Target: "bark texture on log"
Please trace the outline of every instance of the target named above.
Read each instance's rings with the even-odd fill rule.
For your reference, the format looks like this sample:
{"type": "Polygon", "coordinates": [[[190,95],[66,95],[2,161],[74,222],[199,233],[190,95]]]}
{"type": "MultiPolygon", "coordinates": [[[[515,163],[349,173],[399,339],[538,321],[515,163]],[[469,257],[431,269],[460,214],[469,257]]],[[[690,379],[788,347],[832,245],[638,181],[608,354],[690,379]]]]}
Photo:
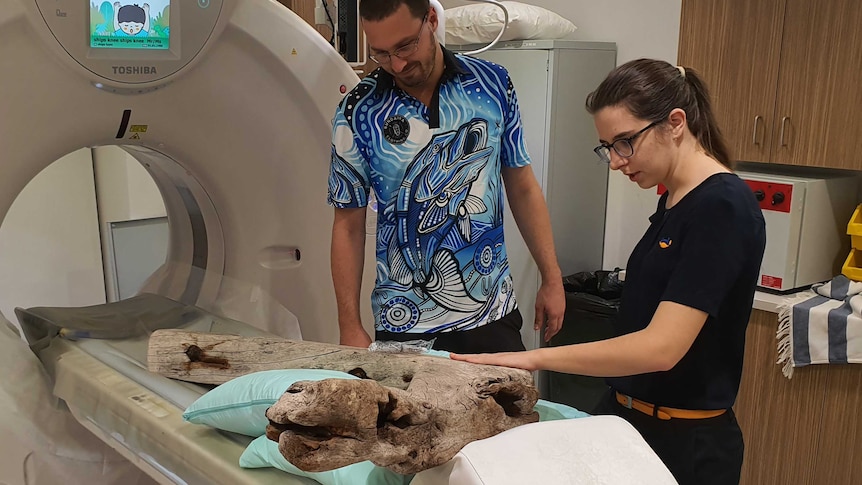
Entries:
{"type": "Polygon", "coordinates": [[[366,460],[403,474],[413,473],[445,463],[469,442],[486,438],[519,425],[538,421],[538,414],[532,410],[539,396],[529,372],[517,369],[471,364],[416,354],[391,354],[329,344],[262,337],[243,337],[159,329],[150,336],[147,365],[151,371],[171,378],[200,383],[219,384],[241,375],[264,370],[295,368],[339,370],[358,376],[361,380],[333,379],[297,382],[266,412],[270,423],[266,436],[279,443],[279,450],[288,461],[304,471],[325,471],[366,460]]]}

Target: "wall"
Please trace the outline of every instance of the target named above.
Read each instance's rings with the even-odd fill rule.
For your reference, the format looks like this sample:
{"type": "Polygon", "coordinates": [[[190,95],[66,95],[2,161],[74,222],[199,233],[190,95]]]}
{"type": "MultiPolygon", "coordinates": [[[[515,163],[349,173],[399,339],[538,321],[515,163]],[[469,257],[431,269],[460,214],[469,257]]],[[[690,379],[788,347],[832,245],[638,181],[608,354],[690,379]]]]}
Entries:
{"type": "Polygon", "coordinates": [[[39,173],[18,196],[0,226],[0,303],[0,310],[9,321],[17,324],[14,307],[95,305],[105,302],[105,295],[95,197],[93,167],[89,149],[81,149],[58,160],[39,173]]]}
{"type": "MultiPolygon", "coordinates": [[[[110,239],[107,234],[111,223],[159,217],[164,217],[166,212],[163,200],[152,178],[140,163],[126,152],[115,146],[105,146],[93,149],[93,160],[96,183],[95,187],[98,201],[98,211],[99,225],[102,232],[101,249],[105,271],[107,301],[115,301],[119,299],[115,289],[114,274],[111,261],[110,239]]],[[[164,240],[165,247],[169,241],[164,240]]]]}
{"type": "MultiPolygon", "coordinates": [[[[572,21],[578,28],[569,38],[581,40],[608,41],[616,42],[618,50],[617,64],[643,57],[657,58],[675,63],[677,56],[681,0],[528,0],[523,2],[549,9],[572,21]]],[[[617,266],[624,267],[629,254],[648,224],[647,218],[654,212],[657,200],[656,190],[642,190],[619,173],[612,173],[609,178],[607,218],[604,253],[604,267],[609,269],[617,266]]],[[[440,0],[444,7],[449,8],[474,3],[461,0],[440,0]]]]}
{"type": "Polygon", "coordinates": [[[157,217],[162,217],[166,215],[163,201],[153,180],[140,163],[130,155],[115,145],[93,148],[93,155],[97,194],[99,202],[99,217],[101,224],[157,217]]]}

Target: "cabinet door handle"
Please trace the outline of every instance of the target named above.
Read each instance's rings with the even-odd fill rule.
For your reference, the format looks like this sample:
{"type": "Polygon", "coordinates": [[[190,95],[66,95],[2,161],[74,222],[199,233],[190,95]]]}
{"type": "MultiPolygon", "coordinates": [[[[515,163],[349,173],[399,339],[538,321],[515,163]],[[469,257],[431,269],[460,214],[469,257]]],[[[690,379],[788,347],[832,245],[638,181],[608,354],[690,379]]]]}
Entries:
{"type": "Polygon", "coordinates": [[[752,142],[754,145],[758,145],[757,136],[759,122],[763,119],[760,115],[756,115],[754,119],[754,124],[752,142]]]}
{"type": "Polygon", "coordinates": [[[784,116],[781,121],[780,138],[780,146],[788,146],[785,142],[785,130],[786,122],[790,119],[788,116],[784,116]]]}

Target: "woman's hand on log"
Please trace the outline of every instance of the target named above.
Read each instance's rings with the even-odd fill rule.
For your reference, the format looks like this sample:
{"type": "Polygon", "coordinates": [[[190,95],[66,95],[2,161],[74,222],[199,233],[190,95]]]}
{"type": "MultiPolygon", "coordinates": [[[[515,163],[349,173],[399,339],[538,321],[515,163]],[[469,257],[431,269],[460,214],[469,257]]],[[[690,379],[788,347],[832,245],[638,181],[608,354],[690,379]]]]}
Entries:
{"type": "Polygon", "coordinates": [[[533,351],[523,351],[521,352],[507,352],[479,354],[460,354],[450,353],[450,358],[454,360],[480,364],[492,365],[516,368],[532,371],[537,370],[533,351]]]}

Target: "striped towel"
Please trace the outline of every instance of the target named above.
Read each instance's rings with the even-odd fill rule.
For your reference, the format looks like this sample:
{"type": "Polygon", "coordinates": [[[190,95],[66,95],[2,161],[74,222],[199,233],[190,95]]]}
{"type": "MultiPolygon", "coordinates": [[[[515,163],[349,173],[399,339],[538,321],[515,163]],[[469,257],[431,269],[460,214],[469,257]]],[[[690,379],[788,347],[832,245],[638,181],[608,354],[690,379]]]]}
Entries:
{"type": "Polygon", "coordinates": [[[800,367],[812,364],[831,364],[862,363],[862,282],[851,281],[843,275],[838,275],[828,282],[813,285],[810,289],[784,301],[779,308],[778,347],[778,364],[783,364],[782,373],[791,379],[794,367],[800,367]]]}

